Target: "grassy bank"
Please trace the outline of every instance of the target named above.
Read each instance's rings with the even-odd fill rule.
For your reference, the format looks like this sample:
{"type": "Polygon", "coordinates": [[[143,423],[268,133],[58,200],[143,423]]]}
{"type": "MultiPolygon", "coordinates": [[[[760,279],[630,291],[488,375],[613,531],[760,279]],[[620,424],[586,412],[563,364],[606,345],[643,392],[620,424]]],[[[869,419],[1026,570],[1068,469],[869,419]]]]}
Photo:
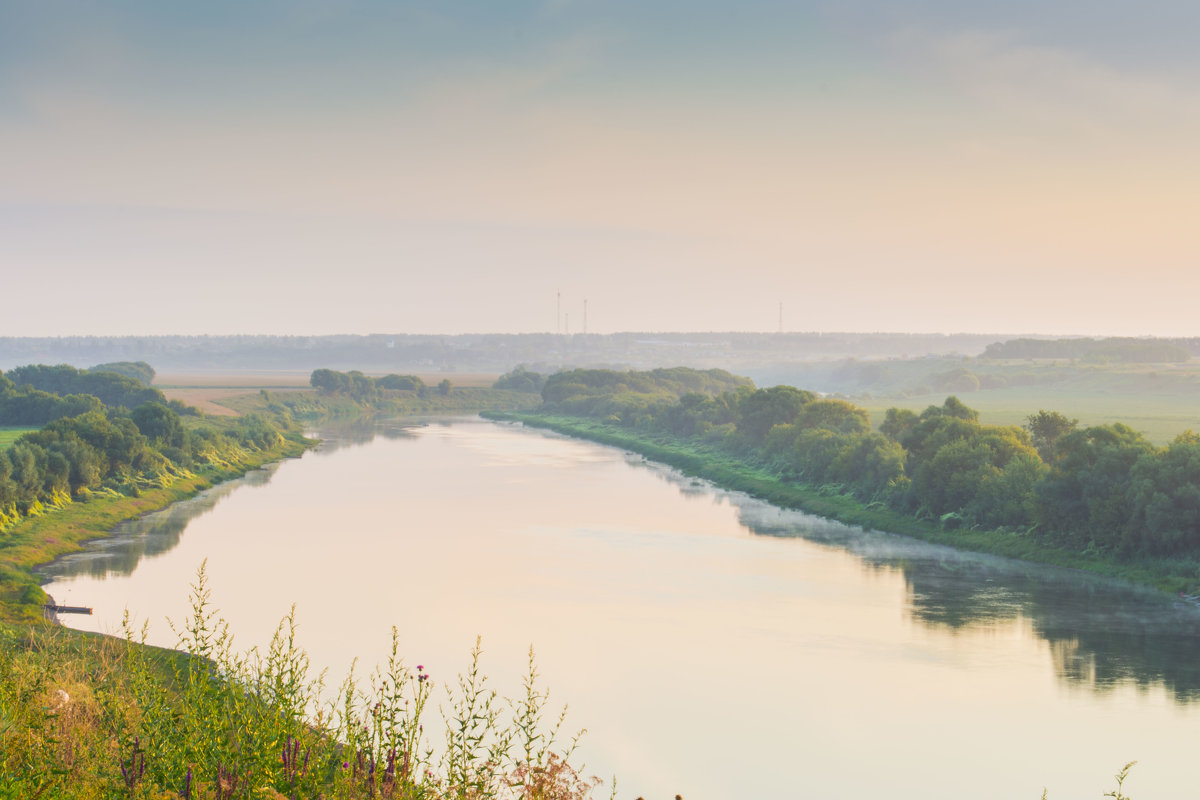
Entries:
{"type": "Polygon", "coordinates": [[[945,530],[939,523],[898,513],[878,503],[865,504],[848,494],[832,494],[815,487],[784,480],[775,473],[747,463],[709,445],[664,434],[649,434],[587,418],[526,412],[486,412],[485,418],[513,421],[629,450],[676,468],[688,475],[702,478],[724,488],[741,491],[781,507],[797,509],[866,528],[901,534],[922,540],[969,550],[1087,571],[1171,592],[1195,592],[1198,566],[1195,562],[1171,559],[1122,561],[1112,557],[1077,553],[1037,542],[1028,533],[1002,530],[945,530]]]}

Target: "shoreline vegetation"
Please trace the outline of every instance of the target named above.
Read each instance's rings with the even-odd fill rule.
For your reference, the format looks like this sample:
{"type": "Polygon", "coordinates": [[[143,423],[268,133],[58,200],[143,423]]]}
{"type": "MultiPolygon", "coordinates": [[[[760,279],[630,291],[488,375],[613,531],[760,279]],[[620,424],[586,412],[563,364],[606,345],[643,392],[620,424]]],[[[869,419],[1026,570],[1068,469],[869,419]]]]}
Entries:
{"type": "Polygon", "coordinates": [[[520,379],[538,386],[543,402],[536,410],[484,414],[624,448],[726,488],[742,491],[772,503],[849,523],[964,549],[1091,572],[1193,597],[1200,581],[1200,438],[1189,430],[1159,448],[1123,423],[1085,427],[1053,411],[1031,411],[1024,426],[987,425],[953,395],[922,412],[891,408],[875,429],[866,411],[842,399],[828,398],[789,386],[762,388],[724,371],[674,368],[645,371],[573,370],[542,376],[517,371],[520,379]]]}
{"type": "Polygon", "coordinates": [[[1078,569],[1174,593],[1173,585],[1162,586],[1162,574],[1152,566],[1125,565],[1096,555],[1083,557],[1071,551],[1039,545],[1020,533],[1009,531],[953,531],[942,529],[940,525],[860,502],[847,496],[824,493],[820,489],[791,483],[764,469],[740,462],[716,450],[666,436],[651,437],[593,420],[528,412],[482,412],[483,417],[498,421],[511,421],[626,450],[679,470],[684,475],[703,479],[722,489],[739,491],[782,508],[797,510],[870,530],[896,534],[964,550],[1019,559],[1071,569],[1078,569]]]}

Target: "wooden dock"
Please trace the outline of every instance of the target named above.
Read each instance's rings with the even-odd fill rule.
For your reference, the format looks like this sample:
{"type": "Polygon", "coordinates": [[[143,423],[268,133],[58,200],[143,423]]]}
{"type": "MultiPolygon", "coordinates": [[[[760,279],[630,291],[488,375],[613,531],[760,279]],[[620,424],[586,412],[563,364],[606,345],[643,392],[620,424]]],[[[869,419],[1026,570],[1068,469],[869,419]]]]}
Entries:
{"type": "Polygon", "coordinates": [[[91,607],[57,605],[53,603],[47,603],[44,607],[46,612],[54,614],[62,613],[69,614],[81,614],[92,615],[93,611],[91,607]]]}

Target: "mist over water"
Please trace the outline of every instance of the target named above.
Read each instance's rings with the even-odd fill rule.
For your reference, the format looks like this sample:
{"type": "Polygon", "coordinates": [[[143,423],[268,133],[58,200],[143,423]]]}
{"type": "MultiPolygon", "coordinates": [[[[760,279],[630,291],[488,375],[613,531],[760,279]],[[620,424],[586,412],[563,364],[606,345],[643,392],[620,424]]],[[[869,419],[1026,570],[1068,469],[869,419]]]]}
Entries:
{"type": "Polygon", "coordinates": [[[593,772],[618,775],[620,796],[715,798],[767,796],[990,798],[1099,796],[1124,762],[1141,759],[1128,788],[1137,795],[1171,797],[1200,779],[1191,751],[1200,694],[1200,610],[1167,597],[1076,572],[964,553],[772,507],[738,493],[726,492],[618,450],[513,426],[463,418],[416,425],[407,421],[328,428],[321,448],[120,528],[114,537],[44,569],[58,602],[95,606],[96,617],[66,619],[71,625],[115,632],[126,607],[157,644],[175,644],[164,617],[180,620],[187,614],[187,585],[206,558],[213,596],[243,648],[263,643],[295,601],[302,645],[336,684],[358,657],[360,675],[383,658],[393,623],[411,664],[424,663],[437,681],[453,681],[477,635],[483,636],[486,669],[502,692],[516,693],[530,642],[556,702],[570,702],[570,725],[589,727],[583,752],[593,772]]]}

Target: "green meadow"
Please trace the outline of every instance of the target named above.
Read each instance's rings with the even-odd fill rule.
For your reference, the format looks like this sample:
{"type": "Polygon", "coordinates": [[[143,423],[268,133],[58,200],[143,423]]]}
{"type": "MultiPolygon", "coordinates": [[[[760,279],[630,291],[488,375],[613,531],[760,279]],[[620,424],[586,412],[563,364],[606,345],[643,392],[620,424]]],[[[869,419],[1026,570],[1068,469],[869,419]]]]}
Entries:
{"type": "Polygon", "coordinates": [[[28,432],[35,431],[39,429],[38,427],[22,426],[0,426],[0,450],[4,449],[10,446],[22,435],[28,432]]]}
{"type": "MultiPolygon", "coordinates": [[[[1024,425],[1029,415],[1041,409],[1058,412],[1079,421],[1082,426],[1105,425],[1121,422],[1142,433],[1153,443],[1166,444],[1186,430],[1200,430],[1200,392],[1195,394],[1118,391],[1104,393],[1075,385],[1039,387],[1009,387],[956,395],[978,412],[982,423],[996,425],[1024,425]]],[[[877,428],[888,408],[895,407],[919,412],[932,405],[941,405],[948,395],[943,392],[899,397],[851,397],[852,401],[869,412],[873,423],[877,428]]]]}
{"type": "Polygon", "coordinates": [[[759,387],[782,383],[847,398],[870,413],[873,424],[879,426],[887,409],[894,407],[919,412],[932,405],[939,406],[952,394],[979,412],[982,423],[998,425],[1023,425],[1038,410],[1056,411],[1086,426],[1124,423],[1144,434],[1152,443],[1167,444],[1186,429],[1200,430],[1200,365],[1192,363],[1103,364],[1078,361],[1023,360],[947,357],[861,361],[849,360],[788,365],[752,371],[759,387]]]}

